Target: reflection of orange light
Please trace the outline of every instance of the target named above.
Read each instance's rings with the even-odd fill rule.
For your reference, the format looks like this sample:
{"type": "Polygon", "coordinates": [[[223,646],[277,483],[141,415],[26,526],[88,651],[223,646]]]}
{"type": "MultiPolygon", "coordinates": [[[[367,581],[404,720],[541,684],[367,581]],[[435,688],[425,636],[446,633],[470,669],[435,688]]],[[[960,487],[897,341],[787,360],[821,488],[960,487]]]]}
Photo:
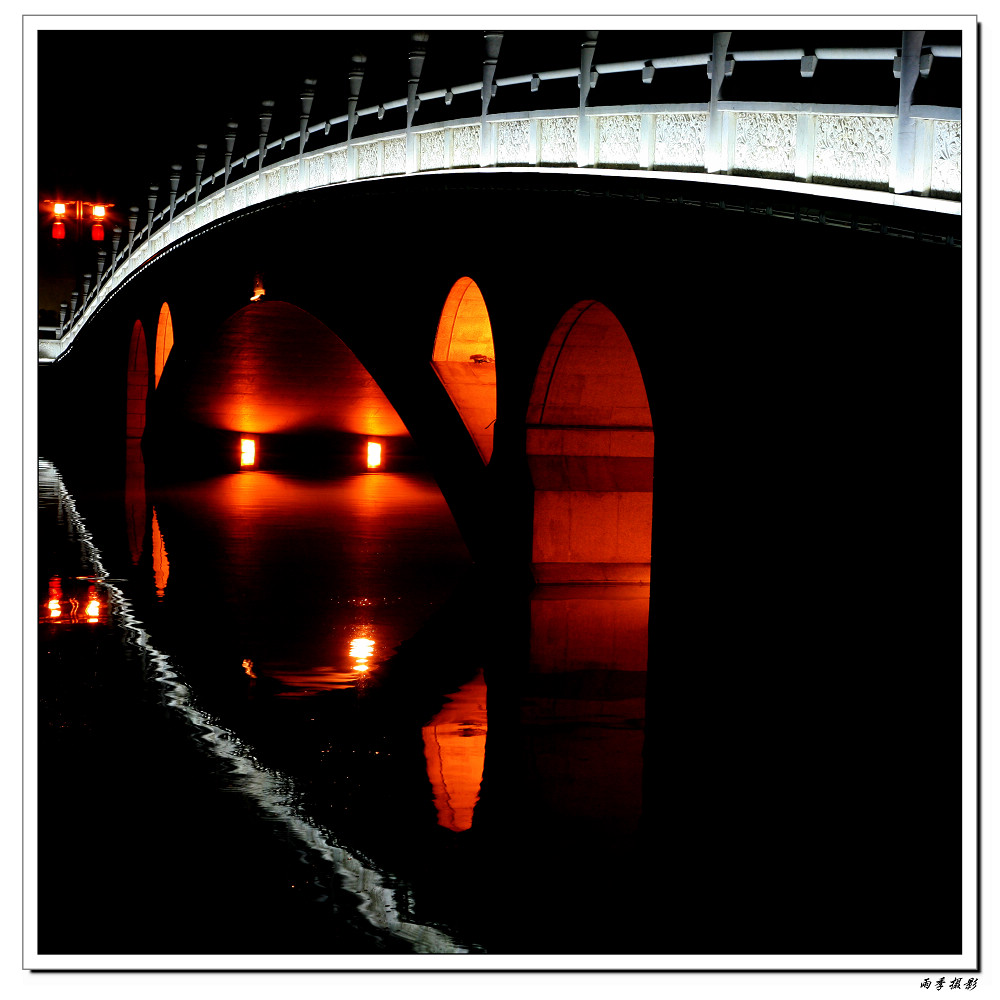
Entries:
{"type": "Polygon", "coordinates": [[[153,556],[154,582],[157,597],[161,598],[165,596],[165,590],[169,576],[169,561],[159,525],[155,506],[152,513],[153,556]]]}
{"type": "Polygon", "coordinates": [[[84,614],[87,618],[89,622],[96,622],[101,612],[101,603],[97,595],[96,590],[92,584],[88,589],[87,600],[84,610],[84,614]]]}
{"type": "Polygon", "coordinates": [[[49,616],[52,618],[60,617],[62,613],[59,600],[55,599],[50,599],[47,605],[49,612],[49,616]]]}
{"type": "Polygon", "coordinates": [[[373,640],[366,638],[356,638],[351,640],[349,655],[357,661],[353,666],[354,671],[365,671],[369,669],[370,664],[368,662],[373,654],[374,646],[373,640]]]}
{"type": "Polygon", "coordinates": [[[450,696],[442,709],[422,731],[428,774],[433,790],[439,825],[456,832],[467,830],[472,826],[474,809],[478,799],[484,771],[487,728],[486,687],[482,672],[450,696]]]}
{"type": "Polygon", "coordinates": [[[242,666],[245,673],[251,678],[256,679],[256,675],[253,670],[253,661],[249,659],[244,659],[242,662],[242,666]]]}
{"type": "Polygon", "coordinates": [[[381,464],[381,444],[369,441],[367,448],[368,455],[367,464],[369,469],[378,468],[381,464]]]}
{"type": "Polygon", "coordinates": [[[241,466],[253,466],[255,462],[255,441],[251,438],[242,438],[240,443],[241,451],[241,458],[240,462],[241,466]]]}

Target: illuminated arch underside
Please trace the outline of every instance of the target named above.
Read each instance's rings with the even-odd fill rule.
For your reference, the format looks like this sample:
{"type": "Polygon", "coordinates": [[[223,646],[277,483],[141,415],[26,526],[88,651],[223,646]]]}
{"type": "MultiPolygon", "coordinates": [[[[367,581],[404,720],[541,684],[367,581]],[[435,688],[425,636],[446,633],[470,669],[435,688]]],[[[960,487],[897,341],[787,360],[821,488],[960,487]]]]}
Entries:
{"type": "Polygon", "coordinates": [[[462,277],[452,288],[443,308],[435,339],[431,364],[456,408],[485,463],[489,462],[493,449],[494,424],[496,416],[496,377],[494,343],[488,311],[480,290],[472,278],[462,277]]]}
{"type": "Polygon", "coordinates": [[[159,314],[156,335],[154,381],[154,389],[158,386],[167,360],[172,350],[174,339],[173,335],[172,318],[168,304],[164,302],[159,314]]]}
{"type": "Polygon", "coordinates": [[[187,418],[210,428],[255,434],[317,432],[333,432],[384,437],[410,437],[404,423],[373,378],[339,337],[315,317],[291,303],[264,300],[250,304],[231,316],[204,347],[183,388],[182,411],[187,418]]]}
{"type": "Polygon", "coordinates": [[[534,488],[533,569],[536,582],[649,582],[653,467],[653,426],[642,376],[627,334],[615,316],[601,303],[585,300],[567,312],[552,335],[536,375],[528,410],[527,450],[534,488]]]}

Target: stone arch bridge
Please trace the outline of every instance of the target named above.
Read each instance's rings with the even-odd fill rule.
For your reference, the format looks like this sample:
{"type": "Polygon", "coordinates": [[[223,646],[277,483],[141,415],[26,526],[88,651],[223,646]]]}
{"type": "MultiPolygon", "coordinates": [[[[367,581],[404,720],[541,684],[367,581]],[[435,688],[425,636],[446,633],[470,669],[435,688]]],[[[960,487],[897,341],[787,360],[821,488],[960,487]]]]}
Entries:
{"type": "MultiPolygon", "coordinates": [[[[960,249],[961,109],[918,104],[920,81],[962,53],[907,30],[895,48],[738,49],[729,32],[716,32],[703,53],[601,63],[597,33],[585,33],[578,67],[504,77],[500,33],[486,33],[481,81],[421,92],[424,36],[413,36],[406,98],[367,108],[360,104],[364,62],[351,68],[347,114],[312,124],[308,80],[297,134],[269,139],[270,108],[262,108],[259,147],[239,157],[229,141],[224,166],[182,191],[176,166],[167,196],[151,187],[146,226],[138,229],[139,208],[53,330],[39,332],[41,432],[58,436],[73,411],[101,399],[106,436],[139,438],[190,463],[223,452],[241,435],[256,435],[262,456],[315,436],[373,436],[426,455],[475,553],[522,552],[529,536],[536,580],[648,582],[654,507],[756,455],[775,462],[776,444],[815,420],[818,435],[830,434],[852,385],[899,384],[899,372],[914,364],[913,338],[954,326],[960,249]],[[879,65],[899,83],[896,106],[726,102],[724,82],[746,63],[795,63],[802,78],[848,60],[879,65]],[[491,101],[501,86],[537,90],[558,79],[577,80],[578,107],[491,113],[491,101]],[[659,76],[701,65],[707,74],[704,105],[642,104],[642,88],[659,76]],[[442,120],[441,109],[466,91],[482,98],[480,116],[442,120]],[[633,103],[601,105],[599,80],[634,83],[633,103]],[[386,130],[359,137],[358,122],[386,119],[386,130]],[[389,128],[393,107],[406,115],[405,128],[389,128]]],[[[877,395],[861,393],[849,409],[852,421],[877,421],[877,395]]]]}
{"type": "MultiPolygon", "coordinates": [[[[152,192],[146,228],[133,227],[38,347],[41,445],[113,453],[135,439],[185,468],[219,456],[234,463],[240,437],[255,436],[264,462],[287,449],[380,440],[391,463],[411,449],[429,462],[476,559],[542,583],[648,582],[648,670],[643,782],[653,791],[644,815],[665,855],[682,859],[683,919],[693,927],[727,921],[734,954],[774,928],[811,944],[812,913],[829,933],[884,946],[893,954],[920,950],[928,919],[924,895],[953,899],[959,825],[941,804],[954,791],[961,706],[957,536],[962,314],[960,110],[915,103],[919,82],[959,56],[906,31],[888,51],[732,50],[723,31],[688,64],[706,70],[704,105],[643,105],[642,86],[677,69],[668,59],[604,65],[586,38],[578,67],[579,104],[550,114],[491,112],[492,87],[546,88],[543,72],[507,81],[488,35],[477,118],[421,121],[447,94],[420,93],[418,44],[414,46],[404,128],[355,139],[358,90],[342,121],[311,123],[304,100],[301,132],[261,143],[185,191],[152,192]],[[768,57],[817,73],[831,60],[877,61],[898,85],[895,105],[727,105],[724,81],[768,57]],[[614,75],[634,79],[635,101],[607,107],[594,102],[614,75]],[[876,884],[893,913],[856,905],[876,884]],[[720,919],[718,893],[738,903],[720,919]],[[913,803],[932,814],[914,829],[913,803]]],[[[490,695],[494,742],[505,734],[499,683],[490,695]]],[[[663,897],[680,899],[669,864],[663,897]]]]}

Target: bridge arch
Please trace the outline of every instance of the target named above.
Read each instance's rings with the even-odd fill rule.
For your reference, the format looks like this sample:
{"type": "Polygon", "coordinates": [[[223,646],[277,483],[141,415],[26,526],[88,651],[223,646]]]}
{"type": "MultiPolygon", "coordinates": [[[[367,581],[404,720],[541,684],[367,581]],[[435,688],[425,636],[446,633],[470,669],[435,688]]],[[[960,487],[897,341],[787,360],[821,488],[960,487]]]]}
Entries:
{"type": "Polygon", "coordinates": [[[615,314],[599,301],[583,300],[567,311],[552,332],[535,377],[528,406],[526,443],[528,462],[534,489],[532,568],[536,583],[649,582],[652,517],[653,459],[653,427],[644,381],[629,337],[615,314]]]}
{"type": "Polygon", "coordinates": [[[492,456],[497,403],[496,386],[495,349],[489,312],[480,288],[472,278],[463,275],[452,287],[441,311],[432,352],[431,365],[456,408],[484,463],[488,464],[492,456]]]}
{"type": "Polygon", "coordinates": [[[161,307],[157,322],[155,346],[154,375],[154,389],[158,387],[164,367],[173,347],[174,337],[172,317],[168,303],[164,301],[161,307]]]}
{"type": "Polygon", "coordinates": [[[165,386],[168,392],[162,411],[166,421],[176,421],[211,436],[248,434],[271,436],[274,444],[301,435],[304,441],[328,438],[331,451],[362,438],[409,440],[410,434],[397,411],[357,356],[340,337],[312,313],[288,301],[262,299],[237,309],[210,334],[185,349],[185,379],[165,386]]]}
{"type": "Polygon", "coordinates": [[[141,439],[145,430],[147,411],[147,403],[149,384],[149,364],[147,340],[141,319],[134,322],[130,338],[126,375],[126,439],[141,439]]]}

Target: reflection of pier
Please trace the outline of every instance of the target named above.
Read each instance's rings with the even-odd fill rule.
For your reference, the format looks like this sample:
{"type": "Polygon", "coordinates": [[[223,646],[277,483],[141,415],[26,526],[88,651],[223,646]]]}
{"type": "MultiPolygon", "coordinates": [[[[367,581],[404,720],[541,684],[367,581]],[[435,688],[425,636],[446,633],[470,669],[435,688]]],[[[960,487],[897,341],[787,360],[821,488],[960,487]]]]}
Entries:
{"type": "Polygon", "coordinates": [[[483,776],[486,748],[487,726],[486,684],[481,671],[448,697],[441,710],[422,731],[428,774],[432,785],[439,824],[458,833],[471,828],[483,776]]]}
{"type": "Polygon", "coordinates": [[[545,813],[546,822],[561,833],[571,829],[576,838],[605,834],[628,834],[637,828],[642,807],[641,790],[649,596],[648,585],[589,586],[569,585],[536,588],[531,597],[531,665],[520,707],[523,752],[534,810],[545,813]]]}

